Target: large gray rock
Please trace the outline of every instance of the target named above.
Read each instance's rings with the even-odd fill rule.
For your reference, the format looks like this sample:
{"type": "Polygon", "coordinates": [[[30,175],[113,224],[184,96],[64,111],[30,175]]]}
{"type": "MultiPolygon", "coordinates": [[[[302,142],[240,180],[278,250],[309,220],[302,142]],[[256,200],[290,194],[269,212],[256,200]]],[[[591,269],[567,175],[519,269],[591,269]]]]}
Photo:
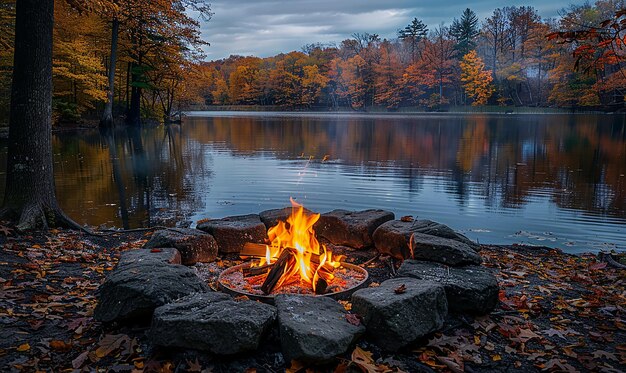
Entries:
{"type": "Polygon", "coordinates": [[[398,271],[398,276],[411,277],[422,280],[433,281],[442,284],[445,288],[448,306],[451,311],[475,314],[486,314],[494,309],[499,300],[498,296],[499,290],[497,279],[490,269],[481,266],[471,265],[460,267],[449,267],[439,263],[428,262],[413,260],[405,260],[398,271]]]}
{"type": "Polygon", "coordinates": [[[237,302],[223,293],[210,292],[191,295],[174,302],[155,309],[150,335],[154,344],[167,347],[190,348],[209,351],[213,353],[227,355],[256,350],[264,333],[271,327],[276,317],[276,310],[273,306],[253,301],[243,301],[237,302]]]}
{"type": "Polygon", "coordinates": [[[342,305],[330,298],[326,297],[300,296],[282,294],[275,297],[275,303],[278,310],[278,317],[281,343],[284,357],[287,362],[295,359],[312,363],[323,363],[331,360],[336,356],[347,352],[357,338],[365,332],[365,327],[361,325],[356,326],[348,322],[346,317],[347,313],[342,305]]]}
{"type": "MultiPolygon", "coordinates": [[[[286,207],[281,209],[273,209],[264,211],[259,214],[260,220],[263,222],[267,229],[271,228],[277,225],[279,221],[286,222],[288,217],[292,214],[293,208],[291,207],[286,207]]],[[[304,208],[304,213],[309,214],[315,214],[310,210],[304,208]]]]}
{"type": "Polygon", "coordinates": [[[210,234],[214,237],[217,242],[219,252],[224,253],[239,253],[246,242],[259,243],[264,243],[266,236],[266,227],[260,220],[259,215],[253,214],[248,215],[234,216],[218,219],[207,220],[202,222],[197,225],[197,229],[201,230],[210,234]]]}
{"type": "Polygon", "coordinates": [[[145,253],[151,251],[142,249],[123,255],[117,267],[109,275],[98,291],[98,303],[94,312],[94,318],[99,321],[105,322],[133,320],[148,323],[155,308],[192,293],[209,291],[208,287],[196,274],[193,270],[185,266],[177,264],[171,264],[166,261],[166,254],[176,249],[166,249],[151,256],[145,253]]]}
{"type": "Polygon", "coordinates": [[[160,230],[154,233],[151,238],[143,247],[149,249],[169,247],[174,247],[180,252],[182,265],[193,265],[200,261],[204,263],[214,261],[217,256],[218,246],[213,236],[197,229],[181,228],[171,228],[160,230]]]}
{"type": "Polygon", "coordinates": [[[383,210],[378,210],[350,211],[337,209],[330,212],[322,214],[314,227],[316,234],[326,239],[335,245],[343,245],[355,248],[362,248],[371,246],[373,244],[372,237],[373,232],[382,224],[386,222],[394,219],[394,213],[383,210]]]}
{"type": "Polygon", "coordinates": [[[409,246],[409,242],[412,235],[416,234],[426,235],[435,238],[441,238],[459,242],[461,247],[476,251],[479,246],[464,236],[455,232],[450,228],[444,225],[428,220],[418,220],[410,221],[392,220],[381,225],[374,231],[373,236],[374,243],[378,251],[382,253],[391,255],[399,259],[406,259],[411,258],[411,254],[409,246]]]}
{"type": "Polygon", "coordinates": [[[453,266],[468,264],[481,264],[482,258],[474,250],[464,243],[452,239],[442,238],[430,235],[418,233],[412,234],[413,259],[432,261],[442,263],[453,266]]]}
{"type": "Polygon", "coordinates": [[[442,285],[432,282],[418,280],[411,278],[396,278],[385,281],[378,287],[361,289],[352,294],[352,311],[362,316],[367,330],[366,335],[383,349],[393,351],[408,345],[417,339],[426,336],[442,327],[447,311],[447,304],[445,291],[442,285]]]}
{"type": "Polygon", "coordinates": [[[166,247],[153,250],[149,249],[140,249],[130,250],[122,252],[118,264],[118,266],[133,264],[158,263],[171,264],[181,264],[181,255],[177,249],[170,247],[166,247]]]}

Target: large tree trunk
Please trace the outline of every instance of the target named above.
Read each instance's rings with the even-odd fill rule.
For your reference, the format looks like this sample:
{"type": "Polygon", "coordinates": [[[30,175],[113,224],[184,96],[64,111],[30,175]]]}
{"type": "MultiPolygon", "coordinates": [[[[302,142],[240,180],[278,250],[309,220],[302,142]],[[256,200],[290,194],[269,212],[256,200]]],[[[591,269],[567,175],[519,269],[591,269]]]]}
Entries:
{"type": "Polygon", "coordinates": [[[52,41],[54,0],[21,0],[16,3],[16,14],[13,80],[12,80],[6,186],[3,207],[0,216],[18,220],[17,229],[24,230],[52,226],[65,226],[80,228],[77,224],[65,216],[58,206],[55,193],[51,139],[52,89],[52,41]]]}
{"type": "Polygon", "coordinates": [[[114,89],[117,55],[117,45],[119,25],[119,20],[115,17],[112,23],[111,46],[110,62],[109,66],[108,81],[109,85],[107,95],[107,100],[102,117],[100,121],[100,127],[109,127],[113,126],[113,113],[114,89]]]}

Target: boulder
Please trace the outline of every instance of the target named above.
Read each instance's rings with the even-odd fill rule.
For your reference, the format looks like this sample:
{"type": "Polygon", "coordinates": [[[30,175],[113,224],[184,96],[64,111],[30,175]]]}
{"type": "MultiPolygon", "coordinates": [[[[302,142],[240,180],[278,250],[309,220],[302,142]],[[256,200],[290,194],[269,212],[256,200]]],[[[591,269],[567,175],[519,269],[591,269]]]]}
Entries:
{"type": "Polygon", "coordinates": [[[180,252],[182,264],[187,265],[193,265],[199,262],[205,263],[215,261],[218,249],[217,244],[213,236],[197,229],[181,228],[171,228],[160,230],[154,233],[151,238],[143,247],[149,249],[168,247],[174,247],[180,252]]]}
{"type": "Polygon", "coordinates": [[[354,325],[348,322],[346,309],[336,301],[327,297],[302,296],[281,294],[276,296],[275,303],[278,310],[278,318],[281,343],[284,357],[287,362],[295,359],[310,363],[322,363],[330,361],[338,355],[344,354],[365,331],[365,327],[361,325],[354,325]]]}
{"type": "Polygon", "coordinates": [[[415,259],[437,262],[453,266],[457,266],[467,264],[481,264],[482,258],[474,250],[464,243],[452,239],[442,238],[430,235],[418,233],[413,233],[411,242],[413,249],[412,257],[415,259]]]}
{"type": "Polygon", "coordinates": [[[197,229],[201,230],[212,235],[217,242],[220,253],[239,253],[246,242],[259,243],[264,243],[266,236],[266,227],[260,220],[259,215],[253,214],[248,215],[234,216],[218,219],[207,220],[202,222],[197,225],[197,229]]]}
{"type": "Polygon", "coordinates": [[[276,316],[276,310],[273,306],[253,301],[235,301],[224,293],[209,292],[190,295],[175,302],[160,307],[155,310],[150,333],[153,343],[160,346],[203,350],[222,355],[228,355],[257,350],[262,337],[274,323],[276,316]]]}
{"type": "Polygon", "coordinates": [[[411,254],[409,246],[409,242],[412,235],[417,234],[425,235],[437,238],[448,239],[462,244],[461,247],[476,251],[479,246],[464,236],[455,232],[450,228],[444,225],[428,220],[419,220],[409,221],[393,220],[384,223],[377,228],[373,235],[374,244],[379,252],[391,255],[399,259],[406,259],[411,258],[411,254]]]}
{"type": "Polygon", "coordinates": [[[357,290],[352,296],[352,311],[362,316],[366,329],[366,335],[380,347],[385,350],[394,351],[406,346],[418,339],[438,330],[443,325],[444,319],[447,314],[447,304],[445,291],[442,285],[433,282],[423,281],[411,278],[395,278],[383,282],[377,287],[368,288],[357,290]]]}
{"type": "Polygon", "coordinates": [[[181,264],[181,257],[180,253],[177,249],[170,247],[163,247],[165,248],[153,249],[140,249],[130,250],[122,252],[118,264],[120,266],[130,264],[152,263],[181,264]]]}
{"type": "Polygon", "coordinates": [[[334,245],[343,245],[355,248],[362,248],[372,246],[373,242],[372,237],[373,232],[382,224],[386,222],[394,219],[394,214],[388,211],[371,209],[362,211],[350,211],[337,209],[330,212],[322,214],[314,227],[316,234],[326,239],[334,245]]]}
{"type": "Polygon", "coordinates": [[[405,260],[397,272],[399,276],[407,277],[436,282],[444,286],[449,309],[456,312],[475,314],[486,314],[494,309],[498,302],[499,287],[495,276],[490,269],[481,266],[471,265],[460,267],[449,267],[439,263],[428,262],[413,260],[405,260]]]}
{"type": "MultiPolygon", "coordinates": [[[[281,209],[273,209],[264,211],[259,214],[260,220],[263,222],[267,230],[277,225],[280,220],[286,222],[288,217],[291,215],[293,208],[291,207],[286,207],[281,209]]],[[[315,214],[310,210],[304,208],[304,212],[307,214],[315,214]]]]}
{"type": "MultiPolygon", "coordinates": [[[[197,292],[205,292],[209,290],[208,286],[198,277],[193,269],[179,264],[170,264],[166,261],[157,259],[157,254],[153,257],[144,253],[151,250],[140,249],[124,255],[115,269],[110,273],[105,281],[98,290],[98,303],[94,312],[94,318],[101,322],[124,321],[132,320],[140,322],[148,323],[155,308],[171,302],[176,299],[197,292]],[[141,259],[141,254],[148,258],[141,259]]],[[[158,254],[165,259],[165,254],[176,249],[164,249],[158,254]]]]}

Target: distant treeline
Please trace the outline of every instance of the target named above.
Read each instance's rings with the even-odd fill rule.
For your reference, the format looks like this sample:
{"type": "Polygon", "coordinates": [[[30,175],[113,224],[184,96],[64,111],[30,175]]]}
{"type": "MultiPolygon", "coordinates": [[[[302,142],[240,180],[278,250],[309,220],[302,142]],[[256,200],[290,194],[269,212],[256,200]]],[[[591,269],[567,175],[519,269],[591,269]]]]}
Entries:
{"type": "Polygon", "coordinates": [[[543,20],[533,7],[507,7],[495,9],[491,16],[481,22],[470,8],[451,21],[450,27],[440,26],[431,29],[416,17],[393,40],[381,39],[377,34],[357,33],[337,45],[319,44],[306,45],[301,50],[266,58],[235,56],[204,64],[210,79],[208,105],[266,105],[290,108],[350,107],[361,110],[370,107],[384,107],[391,110],[417,106],[429,110],[446,110],[448,106],[479,105],[610,108],[614,110],[623,106],[626,85],[621,66],[623,58],[601,58],[603,49],[624,47],[618,38],[613,44],[600,45],[593,35],[569,39],[566,32],[599,28],[603,21],[613,19],[625,3],[621,1],[599,1],[592,5],[571,5],[559,20],[543,20]],[[592,48],[598,54],[589,58],[574,52],[581,46],[592,48]]]}
{"type": "MultiPolygon", "coordinates": [[[[337,44],[310,44],[297,51],[266,58],[236,56],[203,63],[198,21],[189,17],[183,6],[203,7],[206,19],[212,14],[202,0],[133,1],[103,0],[98,2],[67,0],[55,2],[54,59],[54,107],[56,120],[74,122],[84,118],[98,118],[107,100],[108,74],[112,49],[112,29],[117,22],[119,28],[118,55],[114,78],[113,110],[116,117],[139,111],[144,118],[168,119],[177,110],[215,105],[252,105],[290,110],[351,108],[357,110],[383,109],[394,111],[409,107],[427,110],[446,110],[451,106],[482,105],[622,109],[624,102],[626,80],[622,67],[626,50],[621,36],[626,26],[624,1],[601,0],[593,4],[571,5],[559,19],[542,19],[533,7],[498,7],[487,19],[481,20],[468,8],[446,26],[426,26],[417,16],[392,39],[383,39],[375,33],[357,33],[337,44]],[[113,4],[109,7],[77,9],[79,4],[113,4]]],[[[7,121],[12,67],[15,0],[0,3],[0,123],[7,121]]]]}

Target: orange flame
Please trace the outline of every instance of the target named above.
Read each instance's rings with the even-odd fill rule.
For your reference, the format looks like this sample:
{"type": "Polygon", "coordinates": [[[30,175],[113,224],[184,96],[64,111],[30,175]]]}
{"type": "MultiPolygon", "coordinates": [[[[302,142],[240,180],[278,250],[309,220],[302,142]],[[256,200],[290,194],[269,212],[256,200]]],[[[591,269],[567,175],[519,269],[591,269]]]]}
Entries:
{"type": "Polygon", "coordinates": [[[315,292],[319,279],[324,279],[328,285],[334,277],[333,273],[323,268],[339,268],[343,256],[339,256],[334,259],[331,252],[327,250],[325,246],[319,244],[312,226],[321,218],[319,213],[312,214],[305,212],[304,207],[290,198],[292,211],[286,222],[280,221],[268,230],[270,244],[266,246],[266,253],[265,258],[261,258],[258,265],[271,264],[279,257],[283,250],[290,249],[294,251],[295,265],[287,267],[276,285],[276,289],[283,285],[290,284],[298,280],[311,285],[315,292]]]}

